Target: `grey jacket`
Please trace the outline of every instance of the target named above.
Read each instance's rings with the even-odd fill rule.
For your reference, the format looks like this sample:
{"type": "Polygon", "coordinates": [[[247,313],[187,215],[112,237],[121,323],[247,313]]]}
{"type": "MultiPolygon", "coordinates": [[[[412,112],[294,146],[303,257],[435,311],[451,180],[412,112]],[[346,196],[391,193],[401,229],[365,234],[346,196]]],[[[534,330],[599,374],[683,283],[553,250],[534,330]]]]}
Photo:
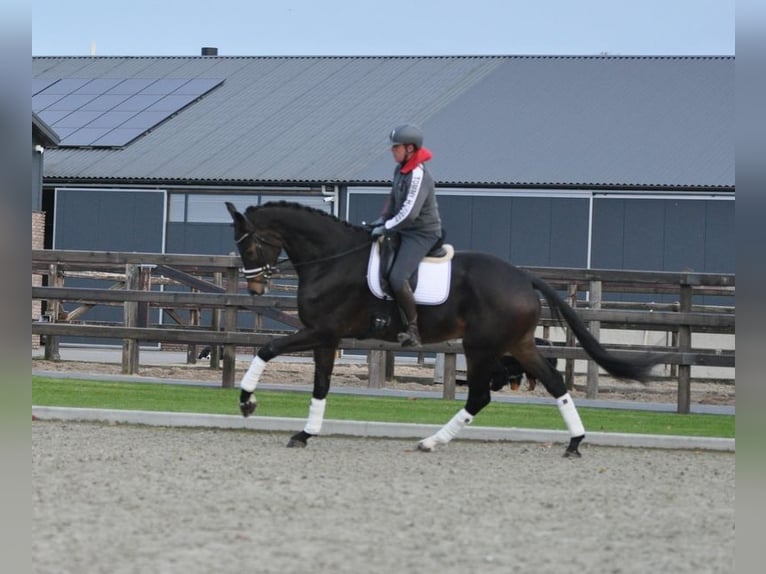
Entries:
{"type": "Polygon", "coordinates": [[[403,167],[397,166],[394,173],[392,188],[388,201],[382,215],[384,219],[384,225],[387,233],[414,231],[427,234],[434,234],[438,238],[441,234],[442,224],[436,199],[434,182],[430,174],[422,163],[432,156],[424,147],[419,150],[418,162],[409,162],[403,167]]]}

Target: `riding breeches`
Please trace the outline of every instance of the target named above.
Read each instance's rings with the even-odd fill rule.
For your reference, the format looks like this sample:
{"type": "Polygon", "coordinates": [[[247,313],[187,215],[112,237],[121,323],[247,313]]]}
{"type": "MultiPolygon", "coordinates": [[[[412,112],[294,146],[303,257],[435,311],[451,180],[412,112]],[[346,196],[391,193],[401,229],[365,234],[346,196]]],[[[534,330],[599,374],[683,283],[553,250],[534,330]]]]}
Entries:
{"type": "Polygon", "coordinates": [[[409,280],[415,272],[420,262],[441,237],[437,234],[427,234],[407,232],[400,232],[400,244],[392,267],[387,279],[394,293],[401,291],[404,282],[409,280]]]}

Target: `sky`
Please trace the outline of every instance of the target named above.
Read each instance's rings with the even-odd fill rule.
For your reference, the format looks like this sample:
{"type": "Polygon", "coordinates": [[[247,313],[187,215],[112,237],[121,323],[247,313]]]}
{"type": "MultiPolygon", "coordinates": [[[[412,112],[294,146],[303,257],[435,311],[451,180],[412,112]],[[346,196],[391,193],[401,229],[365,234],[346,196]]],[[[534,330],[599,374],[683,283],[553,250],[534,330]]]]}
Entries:
{"type": "Polygon", "coordinates": [[[282,0],[265,2],[261,0],[131,0],[127,2],[96,0],[37,0],[32,3],[32,56],[158,56],[199,55],[202,47],[216,47],[220,56],[242,56],[306,55],[313,56],[418,55],[596,55],[735,55],[735,0],[406,0],[402,1],[360,0],[282,0]]]}

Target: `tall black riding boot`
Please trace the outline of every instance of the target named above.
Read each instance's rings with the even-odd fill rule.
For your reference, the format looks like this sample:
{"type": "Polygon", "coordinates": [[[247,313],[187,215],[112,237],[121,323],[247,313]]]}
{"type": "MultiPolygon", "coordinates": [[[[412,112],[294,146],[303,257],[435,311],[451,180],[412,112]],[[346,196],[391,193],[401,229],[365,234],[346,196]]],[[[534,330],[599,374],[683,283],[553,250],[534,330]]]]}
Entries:
{"type": "Polygon", "coordinates": [[[421,344],[420,336],[417,323],[417,310],[413,292],[408,281],[405,281],[403,288],[395,293],[396,300],[405,323],[407,327],[405,332],[398,333],[397,338],[402,346],[417,346],[421,344]]]}

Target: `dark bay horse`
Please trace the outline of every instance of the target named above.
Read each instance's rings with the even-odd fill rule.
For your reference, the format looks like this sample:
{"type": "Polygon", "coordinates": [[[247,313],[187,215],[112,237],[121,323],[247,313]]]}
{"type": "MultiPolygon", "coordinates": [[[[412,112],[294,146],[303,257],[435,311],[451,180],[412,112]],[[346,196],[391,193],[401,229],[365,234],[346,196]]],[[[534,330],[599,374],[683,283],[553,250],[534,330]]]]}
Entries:
{"type": "MultiPolygon", "coordinates": [[[[263,295],[283,249],[298,274],[297,305],[303,328],[291,335],[277,337],[259,349],[241,383],[240,409],[245,418],[256,410],[255,389],[268,361],[284,353],[313,351],[315,366],[313,391],[305,429],[292,436],[287,446],[305,447],[309,438],[320,433],[337,348],[342,338],[393,340],[404,327],[394,302],[377,298],[369,290],[366,277],[371,238],[368,229],[350,224],[318,210],[295,203],[280,202],[248,207],[243,215],[229,202],[225,204],[234,222],[234,236],[243,264],[243,270],[250,294],[263,295]]],[[[580,456],[579,445],[586,434],[582,422],[560,374],[539,353],[533,337],[541,315],[540,291],[551,308],[567,322],[590,357],[614,377],[643,381],[654,362],[649,356],[643,361],[625,361],[608,353],[587,329],[574,310],[545,282],[492,255],[460,250],[453,257],[449,298],[442,304],[418,306],[419,327],[423,344],[461,338],[467,365],[468,396],[464,407],[435,434],[420,441],[418,449],[431,452],[438,444],[446,444],[490,402],[490,381],[500,357],[511,353],[531,376],[540,381],[555,400],[571,436],[564,456],[580,456]]]]}

